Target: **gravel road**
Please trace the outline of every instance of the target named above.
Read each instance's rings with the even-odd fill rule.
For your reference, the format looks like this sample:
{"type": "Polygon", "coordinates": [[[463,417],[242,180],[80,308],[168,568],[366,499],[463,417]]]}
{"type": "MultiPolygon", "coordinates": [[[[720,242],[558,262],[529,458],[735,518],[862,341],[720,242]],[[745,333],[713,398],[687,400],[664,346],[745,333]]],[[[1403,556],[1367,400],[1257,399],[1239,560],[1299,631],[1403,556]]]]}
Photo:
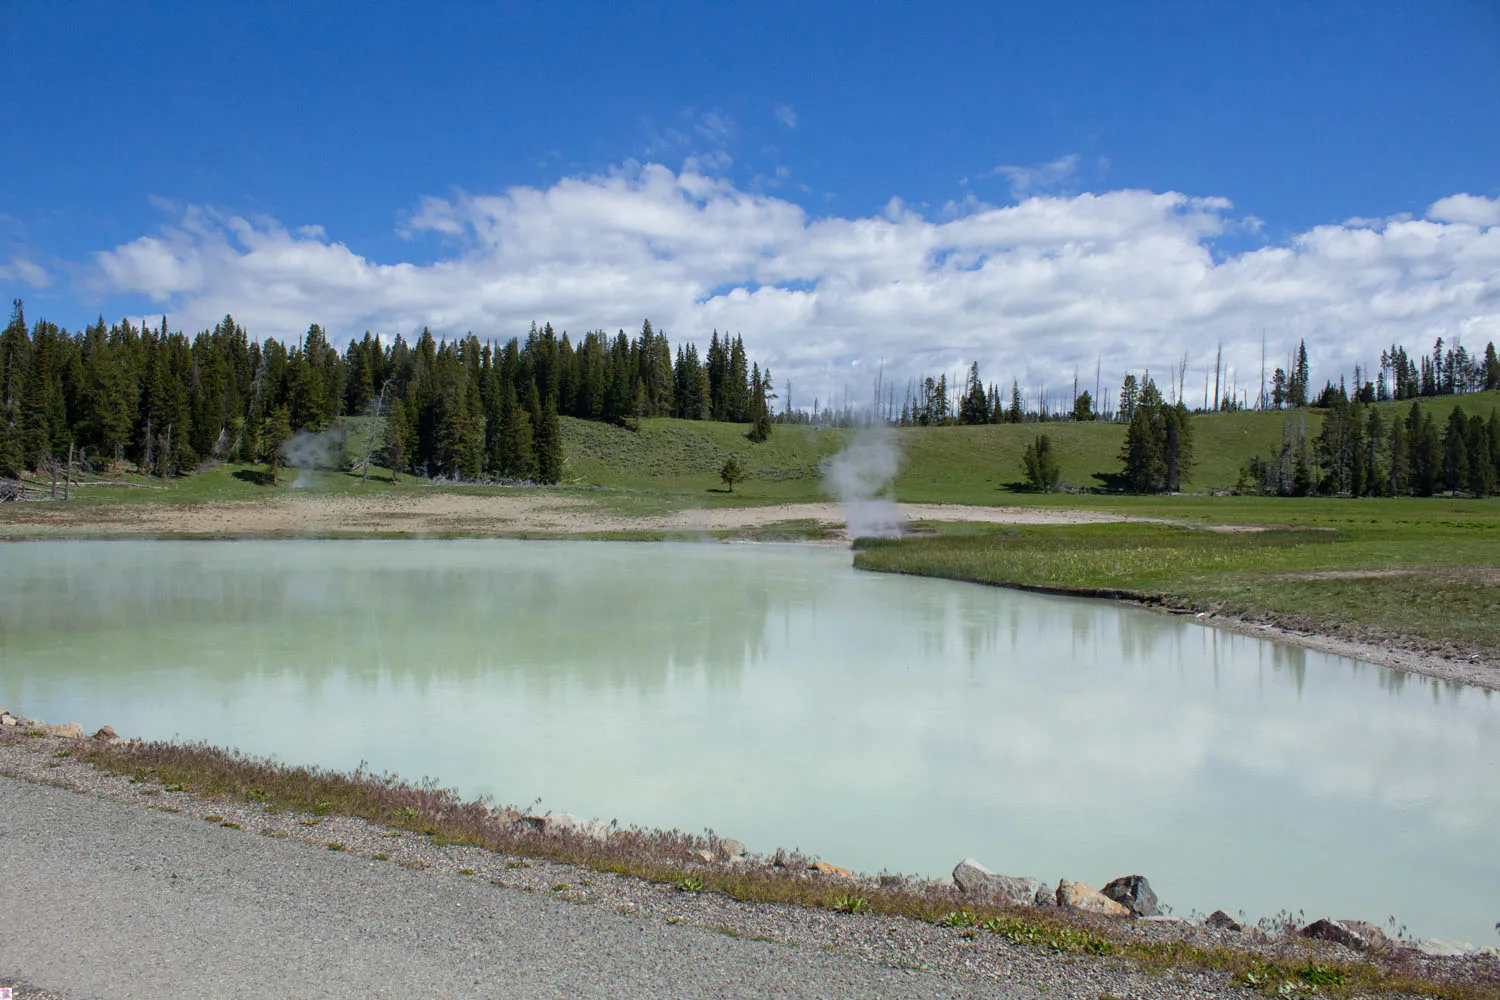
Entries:
{"type": "Polygon", "coordinates": [[[300,842],[252,836],[137,806],[0,777],[0,983],[25,983],[68,998],[317,996],[322,997],[1026,997],[1034,990],[884,966],[819,948],[759,941],[636,917],[474,881],[445,879],[300,842]]]}

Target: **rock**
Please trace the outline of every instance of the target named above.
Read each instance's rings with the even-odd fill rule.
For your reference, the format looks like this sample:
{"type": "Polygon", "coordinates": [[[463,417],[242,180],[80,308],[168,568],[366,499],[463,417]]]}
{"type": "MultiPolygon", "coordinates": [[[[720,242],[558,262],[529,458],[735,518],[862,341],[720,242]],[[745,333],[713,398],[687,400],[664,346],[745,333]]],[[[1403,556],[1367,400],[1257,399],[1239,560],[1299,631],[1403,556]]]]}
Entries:
{"type": "Polygon", "coordinates": [[[715,856],[712,851],[705,849],[692,851],[693,857],[704,863],[711,863],[715,860],[715,856]]]}
{"type": "Polygon", "coordinates": [[[878,883],[881,888],[894,889],[901,888],[906,880],[901,875],[883,874],[878,877],[878,883]]]}
{"type": "Polygon", "coordinates": [[[1242,925],[1222,910],[1215,910],[1205,921],[1206,926],[1215,929],[1239,932],[1243,930],[1242,925]]]}
{"type": "Polygon", "coordinates": [[[557,836],[568,835],[581,836],[601,842],[608,838],[608,826],[597,820],[581,821],[567,813],[549,813],[541,816],[529,815],[520,817],[517,822],[545,836],[557,836]]]}
{"type": "Polygon", "coordinates": [[[1044,884],[1037,889],[1033,899],[1033,905],[1040,907],[1054,907],[1058,905],[1058,901],[1056,891],[1049,886],[1044,884]]]}
{"type": "Polygon", "coordinates": [[[1102,888],[1102,894],[1129,909],[1134,916],[1146,917],[1159,915],[1160,911],[1157,897],[1145,877],[1140,875],[1127,875],[1110,881],[1102,888]]]}
{"type": "Polygon", "coordinates": [[[953,879],[960,890],[966,894],[987,894],[997,896],[1007,902],[1023,904],[1029,904],[1033,902],[1039,889],[1046,885],[1038,879],[1008,876],[995,873],[973,859],[966,859],[958,864],[953,871],[953,879]]]}
{"type": "Polygon", "coordinates": [[[80,724],[76,722],[71,722],[66,724],[42,727],[48,735],[70,739],[81,740],[85,739],[85,734],[80,724]]]}
{"type": "Polygon", "coordinates": [[[1367,921],[1347,919],[1341,919],[1335,922],[1363,938],[1371,948],[1381,948],[1388,944],[1388,939],[1383,929],[1377,925],[1367,921]]]}
{"type": "Polygon", "coordinates": [[[824,861],[814,861],[808,867],[810,870],[823,875],[829,875],[847,878],[852,878],[853,874],[850,870],[824,861]]]}
{"type": "Polygon", "coordinates": [[[1432,957],[1462,957],[1471,953],[1473,949],[1470,944],[1438,939],[1423,939],[1415,942],[1415,948],[1419,953],[1432,957]]]}
{"type": "MultiPolygon", "coordinates": [[[[1141,917],[1140,920],[1144,923],[1152,923],[1168,925],[1186,925],[1188,922],[1185,918],[1171,915],[1159,914],[1141,917]]],[[[1228,919],[1221,911],[1216,911],[1216,915],[1222,916],[1228,919]]]]}
{"type": "Polygon", "coordinates": [[[98,741],[113,740],[118,738],[116,733],[110,725],[104,725],[93,735],[92,739],[98,741]]]}
{"type": "Polygon", "coordinates": [[[14,717],[9,715],[6,715],[0,718],[0,724],[9,727],[19,726],[19,720],[14,717]]]}
{"type": "Polygon", "coordinates": [[[1084,883],[1064,879],[1059,881],[1057,892],[1057,901],[1059,906],[1079,911],[1117,917],[1131,916],[1128,909],[1084,883]]]}
{"type": "Polygon", "coordinates": [[[731,838],[725,838],[718,842],[719,850],[729,860],[734,860],[743,857],[748,853],[746,847],[741,841],[731,838]]]}
{"type": "Polygon", "coordinates": [[[1357,950],[1367,950],[1371,944],[1361,935],[1340,922],[1324,918],[1315,921],[1302,928],[1298,933],[1302,936],[1310,939],[1326,941],[1357,950]]]}

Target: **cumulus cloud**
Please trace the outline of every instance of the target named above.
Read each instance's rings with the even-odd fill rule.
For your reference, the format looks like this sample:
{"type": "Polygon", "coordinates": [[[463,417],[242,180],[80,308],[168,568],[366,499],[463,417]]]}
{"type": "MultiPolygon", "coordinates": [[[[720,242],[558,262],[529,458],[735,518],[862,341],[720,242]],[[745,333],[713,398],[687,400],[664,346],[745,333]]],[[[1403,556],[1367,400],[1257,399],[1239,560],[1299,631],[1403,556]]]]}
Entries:
{"type": "Polygon", "coordinates": [[[314,321],[341,337],[371,330],[409,335],[427,325],[439,334],[507,338],[544,319],[568,331],[635,329],[646,316],[675,339],[706,340],[710,329],[740,331],[783,388],[791,379],[799,405],[846,389],[863,399],[881,362],[888,378],[961,371],[977,360],[986,379],[1057,389],[1101,359],[1110,385],[1127,369],[1166,371],[1186,355],[1190,368],[1201,373],[1221,341],[1242,387],[1257,392],[1262,333],[1275,364],[1306,337],[1319,379],[1370,364],[1392,340],[1420,348],[1438,335],[1476,345],[1500,336],[1500,225],[1481,221],[1498,203],[1462,195],[1435,204],[1425,219],[1366,219],[1314,228],[1286,242],[1227,256],[1213,252],[1216,237],[1253,228],[1224,198],[1135,190],[1034,197],[1000,208],[974,200],[948,205],[931,218],[897,199],[866,217],[815,216],[796,204],[694,169],[628,164],[606,174],[562,179],[550,187],[422,199],[401,223],[403,232],[449,237],[450,254],[430,264],[375,262],[313,227],[188,207],[162,230],[96,255],[97,276],[111,290],[146,295],[186,330],[202,329],[230,311],[256,335],[298,336],[314,321]]]}
{"type": "Polygon", "coordinates": [[[1462,223],[1483,227],[1500,224],[1500,198],[1493,199],[1461,193],[1437,201],[1428,210],[1428,218],[1441,222],[1462,223]]]}

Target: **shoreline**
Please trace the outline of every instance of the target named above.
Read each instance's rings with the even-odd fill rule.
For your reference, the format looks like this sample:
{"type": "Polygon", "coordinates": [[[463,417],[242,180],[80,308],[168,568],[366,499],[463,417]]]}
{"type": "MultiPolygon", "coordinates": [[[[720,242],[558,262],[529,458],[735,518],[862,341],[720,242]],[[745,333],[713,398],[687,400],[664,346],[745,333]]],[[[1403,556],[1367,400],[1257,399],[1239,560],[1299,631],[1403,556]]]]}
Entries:
{"type": "MultiPolygon", "coordinates": [[[[661,514],[629,515],[598,510],[582,498],[548,495],[502,496],[432,493],[395,497],[343,496],[327,494],[276,499],[267,504],[236,500],[166,505],[118,504],[71,508],[35,503],[20,516],[0,516],[0,543],[141,540],[186,541],[361,540],[449,540],[462,539],[771,542],[832,546],[851,544],[843,523],[843,507],[835,501],[786,503],[744,507],[690,508],[661,514]]],[[[1488,690],[1500,690],[1500,660],[1478,648],[1395,634],[1371,627],[1323,623],[1268,613],[1241,616],[1221,613],[1213,604],[1165,594],[964,580],[985,585],[1053,595],[1109,600],[1158,613],[1189,616],[1197,623],[1285,643],[1390,669],[1488,690]]],[[[999,525],[1076,525],[1132,522],[1163,523],[1159,519],[1092,510],[900,502],[895,510],[906,523],[957,522],[999,525]]],[[[1254,530],[1255,526],[1219,525],[1202,530],[1234,532],[1254,530]]]]}
{"type": "MultiPolygon", "coordinates": [[[[952,981],[988,984],[980,994],[1003,984],[1049,985],[1054,994],[1095,998],[1104,984],[1118,995],[1150,997],[1242,996],[1247,986],[1269,993],[1302,974],[1297,970],[1322,969],[1352,988],[1461,997],[1500,997],[1500,959],[1488,953],[1425,955],[1406,942],[1356,938],[1313,940],[1289,922],[1244,928],[1175,918],[1135,919],[1051,906],[1020,905],[946,884],[869,877],[783,855],[734,857],[734,842],[710,838],[694,853],[683,834],[625,830],[601,840],[578,825],[549,832],[541,824],[519,823],[522,834],[487,846],[442,819],[473,808],[406,785],[409,804],[376,818],[349,814],[334,802],[299,803],[249,760],[206,748],[177,748],[239,769],[238,791],[197,789],[181,772],[158,773],[163,745],[51,735],[30,736],[9,725],[0,737],[0,777],[60,788],[95,801],[172,814],[168,820],[215,832],[224,866],[232,866],[242,838],[260,836],[292,850],[367,860],[370,868],[439,879],[427,892],[474,884],[582,905],[665,926],[683,924],[768,946],[838,951],[881,966],[918,970],[952,981]],[[657,856],[640,855],[633,869],[600,844],[645,833],[657,856]],[[734,880],[750,876],[765,886],[791,889],[779,897],[761,898],[734,880]]],[[[492,820],[518,825],[507,811],[484,806],[492,820]]],[[[361,780],[389,791],[393,786],[368,776],[361,780]]]]}

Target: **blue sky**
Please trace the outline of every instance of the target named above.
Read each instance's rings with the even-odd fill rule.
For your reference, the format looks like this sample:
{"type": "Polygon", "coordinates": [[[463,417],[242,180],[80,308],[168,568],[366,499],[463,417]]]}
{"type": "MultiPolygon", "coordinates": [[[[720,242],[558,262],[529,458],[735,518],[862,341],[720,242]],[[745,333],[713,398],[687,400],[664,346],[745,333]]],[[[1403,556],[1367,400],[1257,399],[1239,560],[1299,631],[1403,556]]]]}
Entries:
{"type": "Polygon", "coordinates": [[[636,325],[646,314],[680,338],[731,325],[783,372],[832,387],[879,360],[910,374],[981,361],[989,375],[1041,383],[1102,356],[1113,369],[1201,360],[1215,340],[1267,336],[1274,354],[1306,336],[1330,375],[1394,338],[1419,343],[1442,331],[1478,342],[1500,335],[1500,288],[1494,280],[1500,217],[1500,6],[1489,3],[1273,3],[592,5],[10,3],[0,26],[9,154],[0,170],[0,290],[26,297],[29,312],[74,327],[96,316],[168,312],[189,331],[230,310],[257,334],[288,335],[319,321],[338,334],[419,327],[508,337],[545,318],[575,330],[636,325]]]}

